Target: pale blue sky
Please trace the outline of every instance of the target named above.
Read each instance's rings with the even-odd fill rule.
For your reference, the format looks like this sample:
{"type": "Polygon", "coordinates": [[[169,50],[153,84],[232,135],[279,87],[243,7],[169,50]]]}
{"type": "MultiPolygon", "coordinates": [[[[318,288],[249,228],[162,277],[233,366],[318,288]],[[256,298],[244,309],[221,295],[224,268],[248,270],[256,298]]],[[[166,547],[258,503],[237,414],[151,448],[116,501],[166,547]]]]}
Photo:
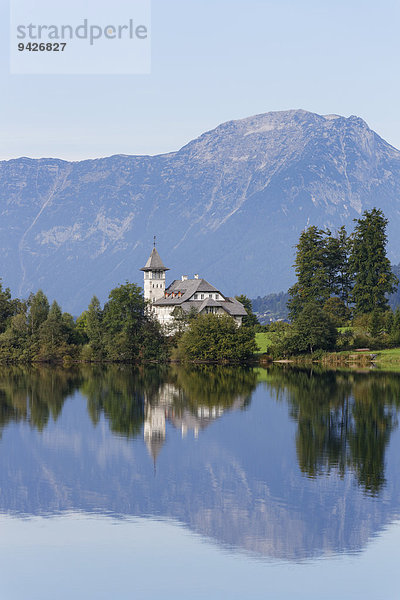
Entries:
{"type": "Polygon", "coordinates": [[[115,154],[154,154],[176,150],[193,138],[222,122],[272,110],[300,108],[320,113],[356,114],[392,144],[400,148],[399,70],[400,56],[400,2],[392,0],[338,0],[334,2],[317,0],[152,0],[152,74],[116,76],[37,76],[9,75],[8,56],[8,1],[0,0],[0,113],[1,125],[0,158],[52,156],[71,159],[77,159],[115,154]]]}

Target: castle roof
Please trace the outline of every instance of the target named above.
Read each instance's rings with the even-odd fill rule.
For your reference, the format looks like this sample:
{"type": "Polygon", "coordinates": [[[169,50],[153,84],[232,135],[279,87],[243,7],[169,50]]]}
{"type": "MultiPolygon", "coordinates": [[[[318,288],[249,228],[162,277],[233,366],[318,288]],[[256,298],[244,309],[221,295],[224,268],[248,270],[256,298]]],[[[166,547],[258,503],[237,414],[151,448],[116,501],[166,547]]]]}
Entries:
{"type": "Polygon", "coordinates": [[[165,271],[169,270],[169,269],[165,267],[158,252],[156,248],[154,247],[146,264],[145,267],[144,267],[139,270],[144,271],[151,271],[156,270],[160,271],[165,271]]]}
{"type": "Polygon", "coordinates": [[[216,288],[203,279],[188,279],[184,280],[174,280],[165,291],[165,295],[174,293],[175,297],[163,298],[154,303],[156,306],[160,305],[174,305],[181,304],[189,300],[196,292],[207,293],[217,293],[222,295],[217,288],[216,288]]]}
{"type": "Polygon", "coordinates": [[[153,305],[157,307],[170,306],[181,307],[184,312],[188,312],[193,308],[199,313],[208,307],[219,307],[226,311],[230,316],[246,316],[247,314],[243,305],[234,298],[230,298],[224,297],[219,290],[203,279],[188,279],[182,281],[178,280],[174,280],[166,290],[166,294],[174,294],[174,297],[165,297],[156,301],[153,305]],[[200,292],[205,295],[207,293],[219,294],[222,299],[218,300],[213,298],[193,299],[193,295],[200,292]]]}

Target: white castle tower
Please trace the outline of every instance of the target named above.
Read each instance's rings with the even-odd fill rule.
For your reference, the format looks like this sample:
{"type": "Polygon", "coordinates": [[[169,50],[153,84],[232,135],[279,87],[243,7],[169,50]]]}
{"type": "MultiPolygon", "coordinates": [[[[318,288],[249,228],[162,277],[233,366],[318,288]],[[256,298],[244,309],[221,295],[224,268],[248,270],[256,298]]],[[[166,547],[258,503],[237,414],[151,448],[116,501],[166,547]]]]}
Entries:
{"type": "Polygon", "coordinates": [[[165,267],[159,255],[154,243],[154,247],[146,264],[141,270],[144,272],[144,298],[152,303],[164,297],[165,293],[165,274],[169,269],[165,267]]]}

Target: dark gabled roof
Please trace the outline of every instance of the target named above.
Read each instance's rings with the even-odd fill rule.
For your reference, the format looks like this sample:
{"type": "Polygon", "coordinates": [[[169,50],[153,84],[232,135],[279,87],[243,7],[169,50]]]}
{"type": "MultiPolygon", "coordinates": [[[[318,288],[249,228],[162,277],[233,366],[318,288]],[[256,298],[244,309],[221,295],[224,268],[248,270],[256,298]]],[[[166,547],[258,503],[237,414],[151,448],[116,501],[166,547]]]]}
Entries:
{"type": "Polygon", "coordinates": [[[187,279],[185,280],[175,280],[170,284],[166,290],[166,292],[174,292],[176,293],[180,291],[183,293],[188,293],[191,295],[197,292],[214,293],[220,293],[218,289],[213,286],[203,279],[187,279]]]}
{"type": "Polygon", "coordinates": [[[194,294],[198,292],[205,293],[218,293],[223,297],[220,291],[203,279],[189,279],[185,280],[174,280],[166,290],[166,293],[181,293],[181,297],[169,298],[163,298],[155,302],[156,306],[180,305],[191,299],[194,294]]]}
{"type": "MultiPolygon", "coordinates": [[[[207,298],[200,302],[200,306],[198,308],[198,313],[202,312],[205,308],[210,307],[217,307],[221,308],[231,316],[246,316],[247,314],[245,309],[243,305],[234,298],[226,298],[225,300],[219,301],[207,298]]],[[[197,302],[193,304],[198,304],[197,302]]]]}
{"type": "Polygon", "coordinates": [[[231,298],[227,298],[227,302],[224,303],[222,307],[232,316],[247,316],[247,313],[244,307],[239,301],[234,298],[229,297],[231,298]]]}
{"type": "Polygon", "coordinates": [[[226,311],[230,316],[246,316],[247,314],[243,305],[234,298],[227,298],[223,296],[219,290],[203,279],[189,279],[184,281],[178,280],[173,281],[166,291],[168,293],[176,293],[181,292],[181,297],[169,298],[161,298],[154,303],[154,306],[180,306],[185,312],[189,312],[194,307],[199,313],[207,307],[219,307],[226,311]],[[193,300],[193,295],[198,292],[207,293],[219,293],[223,300],[216,300],[212,298],[206,298],[197,300],[193,300]]]}
{"type": "Polygon", "coordinates": [[[169,270],[169,269],[165,267],[162,261],[156,248],[154,247],[146,264],[146,266],[139,270],[146,271],[160,270],[165,271],[169,270]]]}

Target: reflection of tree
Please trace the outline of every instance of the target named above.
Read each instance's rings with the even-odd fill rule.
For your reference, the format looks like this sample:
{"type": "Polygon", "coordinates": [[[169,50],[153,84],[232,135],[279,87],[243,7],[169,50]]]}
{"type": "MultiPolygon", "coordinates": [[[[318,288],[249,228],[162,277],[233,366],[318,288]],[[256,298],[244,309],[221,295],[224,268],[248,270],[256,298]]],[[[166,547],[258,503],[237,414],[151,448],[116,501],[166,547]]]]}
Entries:
{"type": "Polygon", "coordinates": [[[241,406],[245,406],[256,385],[256,376],[251,370],[223,368],[176,368],[169,370],[165,367],[137,367],[113,365],[107,367],[86,367],[70,369],[47,367],[5,367],[0,369],[0,431],[9,423],[24,420],[41,431],[46,427],[50,417],[56,420],[61,412],[65,399],[78,389],[87,397],[89,414],[94,424],[98,422],[103,413],[113,432],[129,437],[136,437],[141,431],[145,416],[145,405],[155,407],[159,405],[171,408],[174,416],[181,416],[185,409],[196,415],[199,406],[229,408],[239,399],[241,406]]]}
{"type": "Polygon", "coordinates": [[[65,399],[75,391],[79,386],[81,379],[78,371],[74,369],[69,369],[42,367],[5,367],[0,369],[0,427],[1,431],[9,422],[27,421],[41,432],[46,426],[51,416],[55,422],[61,412],[65,399]]]}
{"type": "Polygon", "coordinates": [[[153,367],[141,368],[114,365],[107,368],[87,368],[83,370],[85,380],[80,390],[88,398],[88,411],[94,424],[98,422],[102,412],[109,421],[111,430],[116,433],[132,438],[139,434],[144,420],[144,405],[145,397],[152,397],[156,395],[162,380],[165,369],[153,367]]]}
{"type": "Polygon", "coordinates": [[[377,495],[385,483],[384,472],[385,452],[392,430],[397,424],[397,412],[400,402],[400,378],[394,374],[376,373],[353,373],[326,371],[309,371],[298,369],[272,369],[268,384],[279,397],[286,394],[291,407],[291,415],[298,423],[296,443],[300,469],[311,478],[335,468],[342,476],[348,467],[355,473],[359,483],[368,494],[377,495]]]}
{"type": "Polygon", "coordinates": [[[196,411],[198,405],[214,407],[230,408],[239,397],[242,401],[243,408],[248,405],[252,394],[257,384],[257,375],[253,369],[249,369],[234,367],[196,366],[198,367],[176,367],[171,370],[170,379],[181,392],[174,403],[177,409],[179,405],[196,411]]]}
{"type": "Polygon", "coordinates": [[[204,406],[228,408],[240,397],[243,406],[249,401],[250,396],[256,385],[257,377],[251,370],[211,367],[186,368],[176,367],[170,370],[158,367],[137,368],[133,367],[113,365],[107,368],[83,368],[84,382],[81,388],[82,393],[88,398],[88,410],[93,422],[97,423],[102,413],[107,417],[113,432],[129,437],[135,437],[140,433],[143,422],[151,407],[164,406],[164,410],[171,409],[174,416],[181,415],[185,409],[196,415],[199,405],[204,406]],[[145,404],[148,408],[146,414],[145,404]]]}

